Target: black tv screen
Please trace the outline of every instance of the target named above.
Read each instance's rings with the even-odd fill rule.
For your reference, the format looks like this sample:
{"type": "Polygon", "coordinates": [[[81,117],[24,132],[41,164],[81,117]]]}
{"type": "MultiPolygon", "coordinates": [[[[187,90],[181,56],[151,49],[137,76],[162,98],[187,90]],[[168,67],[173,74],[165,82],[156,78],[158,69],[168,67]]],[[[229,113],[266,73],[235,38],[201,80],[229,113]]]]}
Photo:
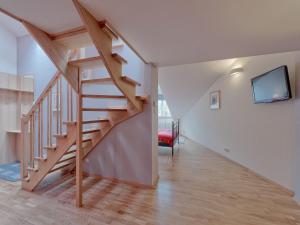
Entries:
{"type": "Polygon", "coordinates": [[[251,78],[252,85],[254,102],[257,103],[271,103],[271,102],[287,100],[291,98],[292,98],[288,70],[288,69],[286,65],[277,68],[271,71],[265,73],[252,79],[251,78]]]}

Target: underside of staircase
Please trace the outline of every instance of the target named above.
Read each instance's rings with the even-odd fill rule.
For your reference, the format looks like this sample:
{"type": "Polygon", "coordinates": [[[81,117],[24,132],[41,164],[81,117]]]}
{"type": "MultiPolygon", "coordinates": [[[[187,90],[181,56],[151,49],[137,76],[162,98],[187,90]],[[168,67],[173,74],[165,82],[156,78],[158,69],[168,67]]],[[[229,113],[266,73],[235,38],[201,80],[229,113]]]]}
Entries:
{"type": "Polygon", "coordinates": [[[147,98],[142,96],[136,96],[136,87],[142,85],[126,75],[122,74],[122,67],[127,61],[119,55],[113,52],[114,44],[119,37],[109,26],[106,21],[99,21],[76,0],[74,0],[74,5],[82,21],[84,26],[65,31],[57,34],[49,34],[31,24],[26,21],[22,20],[23,24],[55,65],[58,71],[33,106],[29,113],[22,118],[22,157],[21,166],[22,188],[32,192],[48,174],[61,170],[76,170],[76,206],[82,206],[82,167],[83,159],[98,145],[115,126],[144,111],[142,106],[147,102],[147,98]],[[109,85],[118,89],[121,94],[117,95],[102,93],[85,93],[85,88],[89,85],[97,86],[100,92],[102,85],[109,85]],[[127,105],[106,107],[94,105],[92,107],[85,104],[90,99],[117,101],[124,100],[127,105]],[[81,58],[80,49],[93,44],[98,51],[99,57],[81,58]],[[83,74],[92,69],[105,68],[108,76],[93,78],[84,78],[83,74]],[[89,112],[96,113],[105,113],[106,117],[97,117],[87,120],[84,115],[89,112]],[[63,91],[64,87],[64,81],[67,85],[67,91],[63,91]],[[56,115],[51,115],[54,110],[56,115]]]}

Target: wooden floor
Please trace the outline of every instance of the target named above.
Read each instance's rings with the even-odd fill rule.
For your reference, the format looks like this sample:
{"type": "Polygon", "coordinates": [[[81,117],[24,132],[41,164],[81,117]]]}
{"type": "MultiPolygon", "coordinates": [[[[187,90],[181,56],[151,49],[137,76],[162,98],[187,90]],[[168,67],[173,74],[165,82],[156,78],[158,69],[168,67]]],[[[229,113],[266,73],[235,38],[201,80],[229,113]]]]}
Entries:
{"type": "Polygon", "coordinates": [[[84,179],[85,193],[85,208],[77,209],[74,205],[74,197],[75,193],[74,182],[72,178],[66,177],[57,188],[50,187],[41,189],[38,193],[30,193],[19,190],[19,184],[0,181],[0,225],[99,225],[104,224],[119,225],[123,224],[132,225],[138,224],[143,225],[157,224],[166,225],[189,225],[194,224],[203,225],[285,225],[300,224],[300,208],[285,191],[278,186],[265,181],[258,176],[206,149],[185,139],[185,144],[180,144],[180,150],[176,152],[172,161],[169,150],[161,149],[159,162],[160,168],[160,180],[157,190],[141,189],[124,184],[118,184],[111,181],[88,178],[84,179]]]}

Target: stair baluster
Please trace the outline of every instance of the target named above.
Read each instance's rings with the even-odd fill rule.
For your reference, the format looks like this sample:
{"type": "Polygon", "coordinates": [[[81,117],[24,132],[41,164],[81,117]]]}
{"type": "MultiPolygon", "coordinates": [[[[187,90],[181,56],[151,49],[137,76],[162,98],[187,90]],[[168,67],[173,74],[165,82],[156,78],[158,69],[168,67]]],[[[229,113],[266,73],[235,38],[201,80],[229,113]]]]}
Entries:
{"type": "MultiPolygon", "coordinates": [[[[22,142],[21,157],[21,178],[28,181],[32,172],[38,170],[42,160],[46,160],[49,153],[45,148],[53,147],[53,143],[57,145],[57,140],[52,137],[56,134],[63,134],[63,121],[65,117],[70,121],[74,118],[75,111],[71,110],[74,104],[73,99],[74,91],[60,72],[57,72],[49,83],[44,91],[34,104],[27,115],[23,115],[21,122],[21,138],[22,142]],[[64,86],[67,91],[67,97],[64,99],[63,92],[64,86]],[[64,105],[69,106],[65,108],[62,106],[64,105]],[[43,145],[47,142],[47,146],[43,145]],[[47,122],[43,120],[46,118],[47,122]]],[[[73,50],[70,55],[70,58],[74,56],[77,50],[73,50]]]]}

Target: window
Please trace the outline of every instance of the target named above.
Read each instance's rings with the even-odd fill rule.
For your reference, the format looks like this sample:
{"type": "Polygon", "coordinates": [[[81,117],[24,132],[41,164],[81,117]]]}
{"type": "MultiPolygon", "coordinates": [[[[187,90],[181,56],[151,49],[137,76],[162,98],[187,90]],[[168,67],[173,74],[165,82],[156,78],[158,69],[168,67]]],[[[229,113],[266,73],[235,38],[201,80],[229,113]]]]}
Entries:
{"type": "Polygon", "coordinates": [[[161,93],[158,97],[158,117],[169,118],[171,118],[172,117],[168,106],[166,101],[163,95],[161,93]]]}
{"type": "Polygon", "coordinates": [[[172,116],[170,112],[169,108],[165,99],[159,88],[158,101],[158,128],[161,129],[171,129],[172,127],[172,120],[173,122],[172,116]]]}

